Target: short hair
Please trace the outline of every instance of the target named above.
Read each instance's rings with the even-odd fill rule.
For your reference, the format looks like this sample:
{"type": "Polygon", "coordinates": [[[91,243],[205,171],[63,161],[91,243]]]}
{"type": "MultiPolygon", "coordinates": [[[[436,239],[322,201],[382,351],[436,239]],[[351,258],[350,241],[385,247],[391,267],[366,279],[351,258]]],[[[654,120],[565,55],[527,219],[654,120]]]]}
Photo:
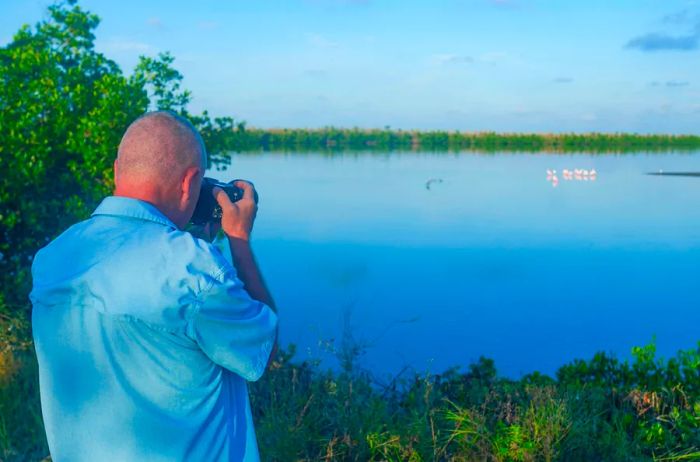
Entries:
{"type": "Polygon", "coordinates": [[[194,166],[206,167],[206,151],[202,138],[196,129],[186,118],[169,111],[153,111],[142,115],[130,124],[122,138],[118,150],[117,160],[118,166],[117,175],[121,178],[130,178],[136,181],[153,181],[166,182],[170,179],[174,180],[184,173],[187,168],[194,166]]]}

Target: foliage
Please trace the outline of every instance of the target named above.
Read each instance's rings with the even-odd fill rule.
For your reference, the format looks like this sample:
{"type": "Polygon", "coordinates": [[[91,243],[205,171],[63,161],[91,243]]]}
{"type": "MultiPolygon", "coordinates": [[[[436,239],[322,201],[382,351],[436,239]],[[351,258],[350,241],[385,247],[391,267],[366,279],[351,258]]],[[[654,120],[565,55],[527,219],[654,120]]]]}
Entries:
{"type": "MultiPolygon", "coordinates": [[[[120,137],[130,122],[150,108],[171,110],[191,118],[201,130],[214,162],[220,162],[225,154],[218,154],[233,146],[219,134],[245,128],[243,124],[235,124],[232,118],[217,118],[212,121],[206,112],[199,116],[189,115],[186,107],[192,96],[180,87],[182,75],[172,67],[173,59],[167,52],[155,58],[142,56],[131,77],[124,75],[117,65],[94,48],[94,31],[100,22],[97,16],[83,10],[72,0],[50,5],[48,18],[34,27],[22,26],[10,43],[0,49],[0,139],[0,282],[3,288],[0,298],[0,315],[16,324],[16,318],[28,314],[29,269],[32,257],[38,249],[71,224],[85,217],[112,188],[112,167],[120,137]]],[[[8,321],[2,323],[4,344],[8,343],[8,321]]]]}
{"type": "Polygon", "coordinates": [[[490,461],[697,460],[700,455],[700,394],[697,389],[700,355],[700,347],[679,353],[667,361],[656,358],[654,343],[634,350],[633,361],[622,361],[600,354],[589,361],[578,360],[560,368],[556,380],[536,373],[516,381],[498,377],[493,362],[483,358],[463,372],[453,368],[440,375],[417,375],[396,380],[389,386],[379,384],[364,370],[320,371],[308,362],[294,363],[293,352],[282,352],[262,380],[250,386],[261,451],[267,460],[486,460],[490,461]]]}
{"type": "Polygon", "coordinates": [[[76,217],[85,215],[92,204],[111,187],[110,167],[120,135],[130,120],[143,112],[148,102],[145,92],[122,75],[115,63],[94,51],[92,30],[98,25],[98,18],[76,7],[71,8],[55,5],[49,7],[50,19],[39,23],[33,31],[27,26],[22,27],[11,42],[0,50],[0,130],[0,251],[5,256],[0,262],[0,276],[3,288],[3,313],[27,309],[28,263],[36,250],[72,222],[76,217]]]}
{"type": "Polygon", "coordinates": [[[351,151],[468,151],[491,152],[503,151],[512,152],[573,152],[616,153],[649,151],[690,150],[700,148],[700,136],[684,135],[645,135],[618,133],[612,134],[598,133],[576,134],[571,133],[551,134],[439,131],[408,131],[384,129],[342,129],[329,127],[321,129],[253,129],[227,134],[241,151],[320,151],[324,152],[351,151]]]}
{"type": "Polygon", "coordinates": [[[38,395],[38,372],[35,358],[30,352],[26,351],[19,352],[6,349],[0,352],[0,460],[39,460],[46,456],[47,450],[38,395]]]}
{"type": "MultiPolygon", "coordinates": [[[[677,461],[700,460],[700,395],[698,384],[700,344],[667,360],[656,358],[654,344],[635,349],[632,361],[622,361],[600,354],[588,361],[577,360],[560,368],[554,379],[536,373],[516,380],[499,377],[492,361],[482,358],[462,371],[455,367],[439,375],[421,374],[395,377],[388,385],[377,382],[370,373],[355,366],[349,370],[321,370],[314,363],[294,361],[294,348],[279,352],[269,371],[258,382],[250,384],[251,400],[262,459],[278,461],[294,460],[457,461],[484,460],[498,462],[533,461],[677,461]]],[[[35,363],[26,353],[0,356],[0,460],[38,460],[47,454],[38,408],[35,363]]]]}

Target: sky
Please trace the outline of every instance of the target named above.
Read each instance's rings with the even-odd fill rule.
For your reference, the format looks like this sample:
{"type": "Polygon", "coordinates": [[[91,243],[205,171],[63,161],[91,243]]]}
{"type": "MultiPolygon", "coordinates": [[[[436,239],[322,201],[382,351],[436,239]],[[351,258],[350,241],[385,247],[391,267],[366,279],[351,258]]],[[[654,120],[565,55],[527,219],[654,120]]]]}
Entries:
{"type": "MultiPolygon", "coordinates": [[[[352,127],[517,132],[577,132],[700,133],[700,2],[688,0],[273,0],[246,1],[84,0],[78,4],[103,18],[96,32],[96,48],[118,63],[129,74],[140,56],[169,51],[176,57],[175,66],[184,76],[184,86],[194,93],[190,109],[196,112],[207,109],[214,115],[229,115],[256,127],[352,127]]],[[[0,45],[8,43],[21,24],[33,24],[46,17],[47,0],[0,0],[0,45]]]]}

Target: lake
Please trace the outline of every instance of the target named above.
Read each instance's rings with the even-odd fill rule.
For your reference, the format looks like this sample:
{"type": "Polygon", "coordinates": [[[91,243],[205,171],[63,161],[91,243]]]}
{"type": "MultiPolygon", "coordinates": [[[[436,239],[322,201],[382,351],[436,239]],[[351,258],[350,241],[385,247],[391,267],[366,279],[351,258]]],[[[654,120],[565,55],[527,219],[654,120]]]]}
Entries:
{"type": "Polygon", "coordinates": [[[482,355],[494,359],[499,373],[515,378],[536,370],[550,374],[573,358],[590,359],[596,351],[606,351],[626,360],[632,347],[649,343],[654,337],[661,357],[696,346],[700,331],[700,178],[651,176],[647,172],[700,171],[700,153],[638,154],[633,155],[425,153],[383,154],[234,154],[228,170],[209,172],[219,179],[247,178],[253,181],[260,194],[260,206],[254,232],[254,250],[280,310],[282,344],[296,343],[299,359],[315,359],[334,368],[332,348],[340,346],[344,331],[366,348],[360,364],[380,375],[396,373],[406,367],[438,373],[451,366],[465,366],[482,355]]]}

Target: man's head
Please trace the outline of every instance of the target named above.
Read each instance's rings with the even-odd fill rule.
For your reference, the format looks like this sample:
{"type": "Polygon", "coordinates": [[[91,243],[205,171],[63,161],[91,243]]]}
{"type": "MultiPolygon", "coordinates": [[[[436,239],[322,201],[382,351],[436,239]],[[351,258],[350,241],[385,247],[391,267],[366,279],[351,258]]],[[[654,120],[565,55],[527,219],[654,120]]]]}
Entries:
{"type": "Polygon", "coordinates": [[[115,195],[137,198],[151,203],[182,229],[190,219],[199,196],[200,187],[206,166],[206,151],[200,135],[188,120],[173,113],[165,111],[145,113],[129,126],[120,143],[115,164],[115,195]]]}

